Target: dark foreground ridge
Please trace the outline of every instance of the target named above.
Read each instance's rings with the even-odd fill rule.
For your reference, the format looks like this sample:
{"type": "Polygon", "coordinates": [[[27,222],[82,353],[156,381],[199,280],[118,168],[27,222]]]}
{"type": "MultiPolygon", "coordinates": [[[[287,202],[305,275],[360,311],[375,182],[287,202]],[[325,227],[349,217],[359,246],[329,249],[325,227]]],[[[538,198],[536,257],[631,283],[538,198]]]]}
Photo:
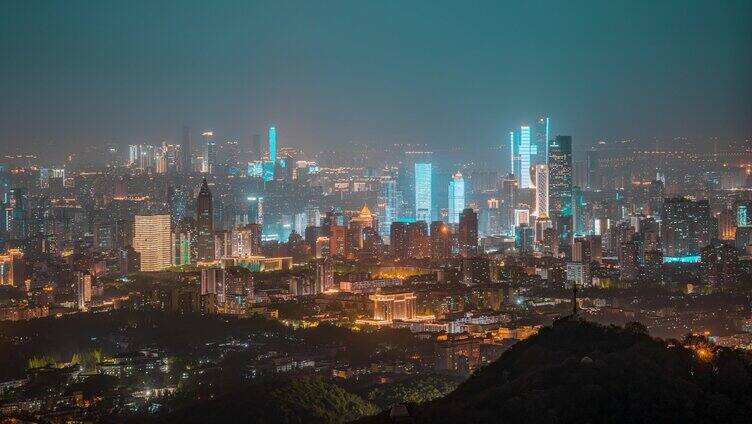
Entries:
{"type": "Polygon", "coordinates": [[[744,353],[702,345],[693,350],[673,341],[658,340],[649,336],[641,324],[631,324],[625,328],[604,326],[577,320],[562,320],[531,338],[515,345],[496,362],[478,372],[446,397],[419,405],[406,405],[411,417],[398,419],[389,418],[389,411],[362,419],[362,423],[408,422],[425,423],[650,423],[668,422],[695,423],[734,423],[749,422],[752,412],[751,369],[749,360],[744,353]]]}
{"type": "Polygon", "coordinates": [[[190,406],[153,421],[155,423],[255,423],[261,424],[280,423],[340,423],[350,422],[367,415],[375,414],[378,410],[376,406],[336,386],[315,378],[302,378],[283,382],[279,381],[259,385],[214,399],[194,404],[190,406]]]}

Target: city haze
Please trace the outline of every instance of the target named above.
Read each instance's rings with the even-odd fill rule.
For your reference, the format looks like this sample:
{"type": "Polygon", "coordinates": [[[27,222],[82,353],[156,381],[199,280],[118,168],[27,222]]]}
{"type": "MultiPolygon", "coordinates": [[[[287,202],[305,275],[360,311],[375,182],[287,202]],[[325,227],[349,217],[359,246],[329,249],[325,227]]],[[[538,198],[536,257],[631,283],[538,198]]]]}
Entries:
{"type": "Polygon", "coordinates": [[[349,143],[424,143],[436,147],[470,143],[489,147],[507,142],[508,131],[543,113],[552,118],[552,133],[573,135],[576,152],[600,140],[632,139],[646,145],[680,136],[695,142],[717,137],[724,143],[748,140],[752,124],[751,93],[752,4],[745,1],[708,2],[688,1],[640,2],[470,2],[276,2],[36,2],[14,1],[6,3],[0,21],[0,51],[3,61],[0,83],[0,146],[13,153],[22,146],[58,156],[84,145],[178,142],[183,124],[197,131],[212,129],[220,140],[231,138],[246,142],[272,124],[280,128],[280,143],[313,150],[349,143]]]}

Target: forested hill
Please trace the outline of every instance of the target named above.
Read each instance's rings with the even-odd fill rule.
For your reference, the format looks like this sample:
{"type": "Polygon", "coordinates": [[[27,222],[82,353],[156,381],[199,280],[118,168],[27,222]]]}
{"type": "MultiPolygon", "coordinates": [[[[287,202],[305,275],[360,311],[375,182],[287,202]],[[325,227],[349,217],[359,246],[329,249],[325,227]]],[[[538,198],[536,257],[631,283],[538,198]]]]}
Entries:
{"type": "MultiPolygon", "coordinates": [[[[626,328],[608,327],[577,320],[562,320],[531,338],[515,345],[496,362],[478,372],[446,397],[419,405],[407,405],[410,415],[408,422],[425,423],[611,423],[748,423],[752,418],[751,368],[749,358],[743,353],[714,347],[697,338],[689,349],[674,341],[664,341],[651,338],[640,324],[630,324],[626,328]]],[[[375,416],[362,419],[364,423],[390,422],[388,411],[375,416]]]]}

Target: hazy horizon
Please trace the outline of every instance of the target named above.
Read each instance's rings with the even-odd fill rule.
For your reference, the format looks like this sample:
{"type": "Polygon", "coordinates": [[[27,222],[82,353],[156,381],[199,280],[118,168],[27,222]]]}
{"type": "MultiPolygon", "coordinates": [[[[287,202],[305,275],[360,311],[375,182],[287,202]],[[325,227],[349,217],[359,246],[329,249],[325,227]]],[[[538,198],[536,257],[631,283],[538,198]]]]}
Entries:
{"type": "Polygon", "coordinates": [[[533,2],[525,4],[433,2],[220,2],[224,7],[203,2],[68,2],[60,3],[11,1],[0,19],[0,51],[5,59],[0,89],[6,96],[0,107],[0,146],[10,152],[27,149],[58,155],[73,147],[111,142],[120,145],[178,140],[182,125],[215,131],[218,140],[231,138],[246,141],[272,124],[279,128],[280,144],[319,149],[351,143],[425,143],[432,146],[467,145],[491,146],[506,141],[508,131],[544,113],[552,118],[552,133],[573,135],[577,151],[598,140],[633,139],[645,145],[679,136],[702,140],[717,136],[722,142],[747,140],[752,130],[751,82],[752,2],[722,2],[708,8],[708,2],[533,2]]]}

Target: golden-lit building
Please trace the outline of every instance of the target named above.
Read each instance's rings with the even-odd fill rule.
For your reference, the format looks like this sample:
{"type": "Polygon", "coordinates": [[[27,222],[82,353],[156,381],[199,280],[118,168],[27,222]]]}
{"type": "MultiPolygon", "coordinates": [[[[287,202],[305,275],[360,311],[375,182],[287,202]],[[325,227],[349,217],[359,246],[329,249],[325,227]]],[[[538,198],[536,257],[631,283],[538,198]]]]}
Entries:
{"type": "Polygon", "coordinates": [[[409,320],[415,319],[416,315],[416,295],[412,292],[400,292],[402,293],[381,294],[375,294],[368,296],[374,303],[374,320],[380,321],[409,320]]]}
{"type": "Polygon", "coordinates": [[[10,249],[5,253],[0,256],[0,285],[11,285],[18,286],[24,281],[23,258],[23,252],[18,249],[10,249]]]}
{"type": "Polygon", "coordinates": [[[171,218],[169,214],[163,215],[135,215],[135,230],[133,243],[133,247],[140,255],[140,271],[160,271],[170,267],[172,263],[172,249],[171,218]]]}

